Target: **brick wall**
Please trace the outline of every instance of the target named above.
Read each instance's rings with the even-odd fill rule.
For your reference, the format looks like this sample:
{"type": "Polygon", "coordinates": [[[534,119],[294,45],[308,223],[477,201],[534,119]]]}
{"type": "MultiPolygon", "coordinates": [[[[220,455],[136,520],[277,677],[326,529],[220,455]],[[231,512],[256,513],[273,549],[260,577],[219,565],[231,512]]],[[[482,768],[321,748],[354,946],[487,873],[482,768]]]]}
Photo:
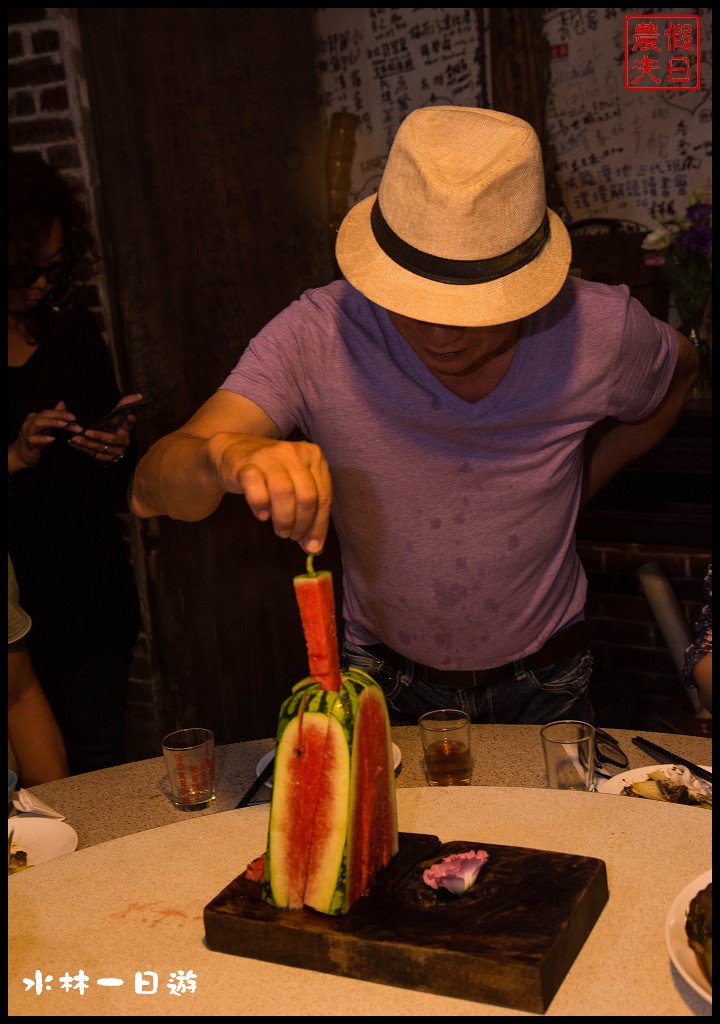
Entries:
{"type": "MultiPolygon", "coordinates": [[[[14,150],[37,153],[62,174],[85,204],[94,236],[102,249],[98,223],[98,184],[78,29],[72,9],[17,8],[8,10],[8,143],[14,150]]],[[[144,629],[137,646],[130,681],[129,726],[129,758],[138,759],[157,755],[160,748],[159,732],[160,682],[153,661],[149,633],[144,629]]],[[[79,297],[93,313],[119,370],[112,335],[112,320],[106,282],[101,266],[96,276],[75,283],[79,297]]],[[[138,523],[129,515],[121,516],[127,545],[135,566],[143,608],[147,609],[144,582],[144,561],[138,523]]]]}
{"type": "Polygon", "coordinates": [[[709,549],[676,547],[635,543],[608,543],[579,541],[578,550],[588,577],[588,595],[586,614],[591,627],[591,647],[595,660],[595,701],[604,724],[621,728],[664,727],[677,710],[677,697],[682,695],[674,662],[638,577],[638,570],[644,563],[657,562],[663,567],[692,632],[703,602],[703,583],[711,553],[709,549]]]}
{"type": "MultiPolygon", "coordinates": [[[[15,150],[38,153],[53,167],[61,173],[86,206],[93,231],[97,239],[96,177],[93,171],[92,140],[81,78],[74,70],[81,67],[81,54],[76,24],[69,9],[42,9],[29,8],[8,10],[8,137],[10,146],[15,150]]],[[[84,303],[92,310],[112,349],[111,326],[109,321],[106,283],[101,269],[95,277],[78,283],[78,290],[84,303]]]]}

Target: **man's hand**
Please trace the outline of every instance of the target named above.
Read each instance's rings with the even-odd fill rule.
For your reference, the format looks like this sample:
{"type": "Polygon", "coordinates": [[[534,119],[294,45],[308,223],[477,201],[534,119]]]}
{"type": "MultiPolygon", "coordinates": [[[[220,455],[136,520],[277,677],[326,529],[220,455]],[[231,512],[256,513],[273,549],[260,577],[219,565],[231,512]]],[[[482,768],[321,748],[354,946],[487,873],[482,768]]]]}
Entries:
{"type": "Polygon", "coordinates": [[[290,442],[271,439],[217,433],[207,443],[209,457],[216,470],[218,481],[224,492],[243,494],[254,515],[261,521],[270,520],[278,537],[296,540],[307,553],[317,553],[322,550],[328,529],[332,492],[329,469],[320,448],[308,442],[290,442]]]}
{"type": "Polygon", "coordinates": [[[163,515],[186,521],[197,521],[207,517],[216,509],[225,493],[243,494],[254,515],[261,521],[271,521],[277,536],[296,540],[306,552],[315,554],[322,550],[327,534],[332,496],[330,473],[324,455],[316,445],[305,441],[291,442],[280,440],[278,427],[259,407],[244,398],[221,390],[205,403],[183,428],[157,441],[141,460],[135,474],[131,496],[131,510],[140,517],[163,515]]]}

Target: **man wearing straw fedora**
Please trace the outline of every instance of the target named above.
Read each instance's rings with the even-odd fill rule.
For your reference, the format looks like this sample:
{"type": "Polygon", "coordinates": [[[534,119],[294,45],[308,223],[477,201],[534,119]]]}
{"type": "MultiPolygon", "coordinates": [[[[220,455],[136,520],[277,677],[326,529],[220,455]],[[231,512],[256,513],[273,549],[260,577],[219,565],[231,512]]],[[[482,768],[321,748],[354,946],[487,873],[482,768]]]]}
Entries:
{"type": "Polygon", "coordinates": [[[539,723],[559,718],[593,719],[589,690],[591,664],[584,621],[586,578],[574,548],[576,513],[616,472],[653,446],[674,423],[697,371],[694,350],[673,328],[651,317],[626,289],[569,277],[571,244],[563,222],[547,207],[539,139],[528,123],[500,112],[466,107],[428,107],[408,114],[395,137],[378,193],[352,207],[338,232],[336,254],[344,279],[306,292],[256,335],[220,388],[181,429],[157,441],[138,466],[131,500],[135,514],[197,521],[213,512],[226,492],[243,494],[255,516],[311,553],[322,549],[331,512],[343,554],[344,658],[372,672],[383,684],[394,724],[413,723],[430,708],[460,706],[477,722],[539,723]],[[298,427],[308,441],[284,441],[298,427]]]}

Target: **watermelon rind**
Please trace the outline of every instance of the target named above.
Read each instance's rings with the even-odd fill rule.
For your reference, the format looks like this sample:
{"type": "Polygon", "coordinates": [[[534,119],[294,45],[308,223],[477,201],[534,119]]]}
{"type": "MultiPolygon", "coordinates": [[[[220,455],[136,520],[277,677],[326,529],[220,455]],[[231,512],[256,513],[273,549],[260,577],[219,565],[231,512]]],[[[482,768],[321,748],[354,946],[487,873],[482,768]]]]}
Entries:
{"type": "Polygon", "coordinates": [[[386,702],[380,686],[365,686],[358,700],[354,726],[348,828],[348,848],[347,859],[349,883],[345,895],[348,909],[361,896],[366,894],[378,873],[398,851],[398,834],[393,753],[386,702]]]}
{"type": "Polygon", "coordinates": [[[263,888],[264,899],[275,906],[298,910],[304,905],[327,914],[345,914],[359,897],[367,892],[378,871],[387,864],[398,848],[397,818],[391,736],[384,694],[378,684],[364,671],[352,667],[343,673],[340,692],[328,691],[310,677],[298,682],[281,708],[278,727],[273,788],[263,888]]]}
{"type": "Polygon", "coordinates": [[[289,721],[276,750],[266,873],[272,904],[290,909],[299,909],[305,904],[327,913],[334,895],[346,843],[350,756],[346,736],[339,722],[326,714],[305,711],[302,715],[289,721]]]}

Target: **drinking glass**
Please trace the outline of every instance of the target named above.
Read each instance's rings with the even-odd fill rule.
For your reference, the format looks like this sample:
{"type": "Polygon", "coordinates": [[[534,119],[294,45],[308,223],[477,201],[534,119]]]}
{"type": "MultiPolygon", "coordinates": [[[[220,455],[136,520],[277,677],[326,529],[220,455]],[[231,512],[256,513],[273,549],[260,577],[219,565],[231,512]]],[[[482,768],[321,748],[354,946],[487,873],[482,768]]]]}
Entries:
{"type": "Polygon", "coordinates": [[[186,728],[167,735],[162,739],[162,749],[167,768],[172,798],[175,807],[184,811],[200,810],[210,805],[215,800],[215,770],[214,735],[210,730],[202,728],[186,728]]]}
{"type": "Polygon", "coordinates": [[[595,749],[595,729],[591,724],[576,720],[560,720],[545,725],[540,731],[550,789],[592,791],[594,787],[595,749]]]}
{"type": "Polygon", "coordinates": [[[470,719],[468,713],[455,709],[441,709],[425,713],[420,717],[419,721],[428,785],[435,786],[469,785],[471,770],[470,743],[470,719]]]}

